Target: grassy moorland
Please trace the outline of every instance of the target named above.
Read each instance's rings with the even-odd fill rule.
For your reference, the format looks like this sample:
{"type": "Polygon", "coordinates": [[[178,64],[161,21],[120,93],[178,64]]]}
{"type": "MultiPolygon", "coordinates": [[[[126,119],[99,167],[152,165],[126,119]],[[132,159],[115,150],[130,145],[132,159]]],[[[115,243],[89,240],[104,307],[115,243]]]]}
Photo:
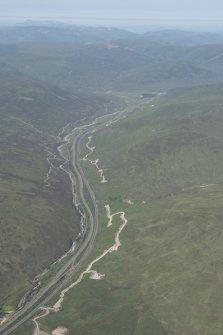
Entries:
{"type": "Polygon", "coordinates": [[[112,106],[112,97],[70,93],[54,86],[37,81],[18,74],[1,71],[0,77],[0,211],[0,307],[10,304],[14,306],[32,284],[31,283],[35,276],[44,270],[70,248],[72,242],[79,232],[79,216],[75,211],[72,201],[71,185],[68,177],[58,168],[61,161],[56,150],[59,140],[56,136],[67,123],[105,112],[105,106],[112,106]],[[56,159],[51,158],[51,162],[55,167],[47,178],[50,166],[48,161],[49,151],[54,154],[56,159]]]}
{"type": "Polygon", "coordinates": [[[171,88],[195,85],[210,84],[218,82],[222,82],[222,60],[223,44],[212,45],[192,46],[173,45],[163,41],[149,41],[145,39],[125,39],[120,34],[120,39],[116,39],[112,42],[92,43],[88,44],[68,43],[40,43],[0,44],[0,68],[10,71],[17,71],[33,77],[65,87],[85,90],[104,91],[108,90],[128,92],[128,91],[155,90],[166,90],[171,88]]]}
{"type": "MultiPolygon", "coordinates": [[[[91,280],[87,274],[81,283],[67,294],[62,311],[41,320],[42,328],[49,332],[59,326],[69,328],[69,334],[76,334],[161,335],[193,335],[197,334],[212,335],[222,335],[222,317],[221,308],[223,300],[222,287],[223,270],[222,265],[223,238],[222,233],[223,212],[222,208],[223,194],[223,109],[222,86],[216,85],[183,90],[175,90],[134,112],[125,119],[94,134],[92,144],[97,148],[91,158],[98,158],[108,180],[108,184],[101,184],[95,168],[87,162],[82,163],[95,191],[100,210],[100,229],[96,246],[92,259],[114,243],[114,236],[121,224],[118,216],[114,218],[114,226],[108,228],[104,204],[110,204],[112,214],[117,211],[125,211],[128,223],[121,235],[122,245],[118,251],[108,255],[94,265],[94,269],[106,276],[101,281],[91,280]],[[130,200],[132,204],[127,204],[125,200],[130,200]]],[[[26,334],[24,330],[15,334],[26,334]]],[[[83,153],[87,151],[84,142],[83,153]]]]}

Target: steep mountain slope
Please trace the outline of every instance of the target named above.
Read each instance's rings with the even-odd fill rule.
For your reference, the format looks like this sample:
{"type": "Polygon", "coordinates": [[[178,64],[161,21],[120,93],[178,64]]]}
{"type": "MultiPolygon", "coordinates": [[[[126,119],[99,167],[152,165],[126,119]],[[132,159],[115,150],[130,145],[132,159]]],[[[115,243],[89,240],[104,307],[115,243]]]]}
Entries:
{"type": "Polygon", "coordinates": [[[70,180],[65,173],[58,168],[63,161],[59,156],[56,149],[60,140],[56,137],[63,126],[71,122],[105,112],[105,105],[109,106],[111,98],[84,94],[72,94],[54,86],[33,80],[18,74],[0,72],[0,187],[1,191],[0,200],[0,284],[1,288],[0,293],[1,306],[7,303],[14,304],[31,285],[31,280],[71,247],[72,242],[79,232],[79,217],[73,206],[70,180]],[[50,166],[55,167],[50,170],[50,166]]]}
{"type": "Polygon", "coordinates": [[[223,42],[223,36],[222,34],[203,32],[184,31],[180,30],[160,30],[162,31],[149,32],[142,34],[143,39],[154,40],[158,41],[157,40],[169,43],[169,44],[193,46],[197,45],[214,44],[222,44],[223,42]]]}
{"type": "Polygon", "coordinates": [[[86,45],[66,45],[56,44],[48,45],[44,44],[6,45],[0,45],[0,68],[16,71],[15,70],[46,81],[50,81],[65,87],[86,90],[108,90],[125,91],[132,90],[136,91],[145,90],[160,90],[183,86],[212,83],[222,81],[223,75],[221,63],[221,56],[223,53],[223,45],[217,45],[213,46],[209,45],[196,47],[173,46],[160,42],[153,42],[134,40],[122,40],[110,43],[86,45]]]}
{"type": "Polygon", "coordinates": [[[0,43],[25,43],[29,42],[34,43],[85,43],[106,42],[121,39],[139,39],[151,41],[161,41],[165,43],[177,45],[191,46],[209,44],[223,44],[223,35],[219,33],[198,32],[178,30],[165,30],[155,31],[138,34],[123,29],[103,27],[92,27],[78,26],[53,22],[29,21],[23,25],[14,27],[0,26],[0,43]]]}
{"type": "MultiPolygon", "coordinates": [[[[94,265],[93,269],[104,276],[100,281],[92,280],[86,275],[80,284],[66,296],[62,310],[42,320],[42,328],[48,333],[61,325],[68,329],[70,333],[87,334],[150,335],[205,334],[221,335],[222,331],[221,307],[223,298],[222,287],[222,266],[223,238],[222,229],[223,211],[222,207],[223,195],[223,108],[223,85],[217,85],[174,91],[142,107],[121,121],[93,134],[90,144],[96,148],[90,159],[99,158],[106,175],[107,184],[102,185],[97,175],[95,167],[88,162],[84,163],[85,170],[93,185],[100,208],[100,233],[94,256],[95,258],[114,243],[114,239],[122,223],[120,212],[124,211],[128,222],[120,235],[121,244],[117,252],[107,255],[94,265]],[[105,205],[110,205],[111,215],[118,213],[112,218],[113,226],[109,225],[108,213],[105,209],[105,205]]],[[[87,138],[83,146],[83,152],[86,152],[87,138]]]]}
{"type": "MultiPolygon", "coordinates": [[[[122,100],[109,96],[113,92],[128,92],[129,99],[137,109],[122,120],[115,119],[115,124],[107,123],[105,129],[94,133],[81,144],[83,157],[92,145],[92,164],[86,159],[82,163],[88,178],[95,191],[100,213],[100,224],[96,247],[89,258],[94,259],[120,239],[120,245],[94,264],[98,273],[94,273],[91,282],[86,275],[80,285],[67,294],[62,311],[43,320],[41,327],[49,333],[57,327],[63,325],[73,334],[112,335],[168,335],[189,334],[220,335],[222,331],[222,256],[223,144],[222,128],[223,124],[223,84],[186,88],[192,85],[223,82],[223,45],[196,45],[203,41],[203,37],[184,33],[160,33],[160,41],[149,41],[143,38],[117,30],[70,27],[63,29],[56,27],[21,27],[21,29],[0,31],[4,44],[0,44],[0,275],[0,308],[6,304],[16,305],[26,291],[35,277],[68,250],[79,231],[79,216],[73,207],[70,180],[59,168],[62,161],[57,152],[59,139],[58,134],[66,124],[71,123],[70,131],[75,121],[103,114],[123,105],[122,100]],[[178,86],[185,88],[173,90],[166,95],[159,94],[155,101],[138,98],[143,92],[145,97],[156,91],[165,91],[178,86]],[[100,183],[96,168],[98,163],[106,175],[107,183],[100,183]],[[109,213],[104,206],[109,204],[114,226],[109,225],[109,213]],[[186,38],[186,43],[179,43],[182,36],[186,38]],[[123,216],[127,221],[122,230],[123,216]],[[90,92],[106,92],[103,94],[95,94],[90,92]]],[[[30,327],[15,331],[16,335],[29,335],[32,323],[30,327]]],[[[206,36],[205,41],[209,41],[212,36],[206,36]]]]}
{"type": "Polygon", "coordinates": [[[24,43],[26,42],[39,43],[43,42],[48,43],[93,43],[97,42],[108,41],[121,38],[133,38],[138,35],[133,33],[123,30],[117,28],[95,27],[74,26],[70,25],[48,25],[42,26],[38,23],[33,22],[33,25],[16,27],[0,27],[0,43],[24,43]]]}

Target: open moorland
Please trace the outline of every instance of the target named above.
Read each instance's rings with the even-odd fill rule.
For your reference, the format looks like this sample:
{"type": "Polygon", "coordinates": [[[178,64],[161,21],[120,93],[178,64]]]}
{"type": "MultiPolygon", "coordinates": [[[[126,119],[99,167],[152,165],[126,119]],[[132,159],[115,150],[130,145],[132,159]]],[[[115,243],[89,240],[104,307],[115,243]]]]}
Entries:
{"type": "Polygon", "coordinates": [[[102,96],[78,94],[67,92],[57,87],[33,80],[21,75],[2,71],[0,79],[0,187],[1,191],[0,198],[0,225],[1,229],[0,240],[0,295],[1,307],[11,304],[13,309],[27,290],[33,286],[34,277],[45,270],[52,263],[69,250],[80,229],[79,224],[80,218],[73,205],[70,179],[59,167],[63,160],[56,151],[61,139],[57,135],[67,123],[102,113],[111,105],[111,98],[102,96]]]}
{"type": "Polygon", "coordinates": [[[156,32],[139,35],[117,29],[69,27],[30,27],[0,28],[0,288],[0,316],[9,315],[36,285],[38,286],[31,313],[27,318],[29,307],[15,312],[15,317],[8,329],[4,328],[4,334],[27,335],[59,334],[84,335],[221,335],[223,330],[222,317],[222,289],[223,153],[223,70],[223,35],[169,31],[156,32]],[[84,250],[63,274],[65,289],[59,296],[61,262],[52,268],[52,264],[70,249],[83,227],[81,218],[85,220],[85,234],[78,241],[77,251],[84,250]],[[54,307],[41,311],[46,316],[41,318],[32,314],[43,301],[54,307]],[[34,277],[49,269],[47,277],[34,277]],[[79,212],[74,198],[79,201],[83,213],[79,212]],[[65,170],[61,168],[65,158],[69,159],[65,170]],[[54,288],[44,291],[49,283],[56,284],[54,288]],[[20,327],[20,322],[34,318],[20,327]]]}
{"type": "MultiPolygon", "coordinates": [[[[83,157],[89,152],[89,148],[96,147],[86,159],[93,160],[98,159],[107,181],[103,185],[95,166],[85,159],[82,164],[95,192],[100,211],[100,228],[96,246],[91,258],[93,260],[114,244],[114,239],[122,223],[121,213],[109,218],[106,217],[123,211],[128,222],[120,234],[121,244],[116,252],[109,253],[93,264],[92,269],[103,275],[99,280],[92,280],[87,273],[80,283],[66,294],[62,310],[41,320],[41,327],[48,333],[58,327],[68,328],[70,334],[152,334],[188,334],[222,334],[221,304],[223,299],[222,290],[222,234],[223,166],[222,135],[223,113],[222,86],[216,85],[174,91],[143,106],[122,120],[92,134],[92,139],[86,139],[82,146],[83,157]],[[106,211],[105,205],[109,205],[111,212],[106,211]],[[113,226],[106,226],[112,220],[113,226]]],[[[27,334],[24,329],[18,334],[27,334]]],[[[91,260],[84,265],[86,269],[91,260]]]]}
{"type": "Polygon", "coordinates": [[[97,92],[112,90],[118,92],[122,91],[125,92],[133,91],[134,92],[164,90],[172,88],[210,83],[222,82],[222,64],[223,44],[209,45],[210,44],[201,45],[193,45],[193,46],[173,44],[160,40],[152,41],[137,39],[124,39],[120,37],[114,40],[98,43],[88,43],[84,44],[74,43],[36,43],[0,44],[0,68],[10,71],[18,71],[32,77],[53,83],[71,89],[87,91],[92,90],[97,92]]]}

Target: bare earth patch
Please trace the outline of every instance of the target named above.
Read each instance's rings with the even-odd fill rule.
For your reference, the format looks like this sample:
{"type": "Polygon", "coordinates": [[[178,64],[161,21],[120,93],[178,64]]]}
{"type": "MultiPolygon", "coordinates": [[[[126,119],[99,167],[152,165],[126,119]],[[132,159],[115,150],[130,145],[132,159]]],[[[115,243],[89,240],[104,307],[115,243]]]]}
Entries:
{"type": "Polygon", "coordinates": [[[92,274],[90,275],[90,279],[95,280],[100,280],[104,278],[106,276],[103,274],[101,274],[96,271],[92,271],[92,274]]]}
{"type": "Polygon", "coordinates": [[[107,43],[106,46],[107,49],[114,49],[119,48],[119,45],[114,43],[107,43]]]}
{"type": "Polygon", "coordinates": [[[64,335],[68,333],[68,329],[67,328],[59,327],[55,329],[52,333],[52,335],[64,335]]]}
{"type": "Polygon", "coordinates": [[[21,96],[17,98],[18,100],[29,101],[34,101],[34,99],[30,97],[22,96],[21,96]]]}
{"type": "Polygon", "coordinates": [[[5,318],[0,319],[0,325],[1,325],[9,319],[7,317],[3,317],[5,318]]]}
{"type": "Polygon", "coordinates": [[[132,200],[128,199],[123,199],[122,202],[126,204],[133,205],[134,205],[134,202],[132,200]]]}
{"type": "Polygon", "coordinates": [[[92,136],[90,136],[88,137],[88,141],[86,145],[86,146],[89,151],[90,152],[86,154],[84,158],[81,159],[84,161],[88,161],[97,168],[99,174],[101,179],[101,183],[103,184],[108,182],[107,181],[104,175],[104,173],[103,169],[100,168],[98,164],[99,163],[99,159],[91,160],[87,157],[92,154],[93,154],[95,150],[95,146],[91,147],[90,148],[90,144],[92,140],[92,136]]]}

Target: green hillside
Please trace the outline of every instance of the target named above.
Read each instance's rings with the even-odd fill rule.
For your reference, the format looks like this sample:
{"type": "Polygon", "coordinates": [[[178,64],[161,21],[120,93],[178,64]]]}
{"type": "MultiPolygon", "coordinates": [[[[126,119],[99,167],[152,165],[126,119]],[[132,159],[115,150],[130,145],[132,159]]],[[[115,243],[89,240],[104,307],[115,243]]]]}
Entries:
{"type": "MultiPolygon", "coordinates": [[[[222,263],[223,241],[222,229],[223,213],[223,47],[221,35],[167,31],[139,35],[117,29],[63,26],[0,28],[0,288],[0,317],[15,308],[25,293],[35,285],[34,278],[69,250],[80,230],[80,216],[74,205],[70,179],[60,167],[63,162],[57,149],[63,138],[71,132],[76,122],[90,124],[94,118],[106,114],[110,115],[72,135],[74,143],[69,168],[77,174],[80,193],[87,201],[91,198],[86,218],[96,217],[89,230],[93,231],[77,258],[74,272],[67,271],[65,281],[73,283],[92,260],[97,260],[78,285],[67,293],[61,311],[39,320],[42,330],[49,334],[58,327],[66,327],[70,335],[222,335],[222,285],[223,271],[222,263]],[[83,167],[84,173],[95,194],[95,199],[83,175],[79,163],[83,167]],[[110,208],[114,224],[108,227],[109,213],[107,204],[110,208]],[[80,134],[84,129],[92,129],[92,134],[80,134]],[[99,228],[97,232],[97,205],[99,209],[99,228]],[[79,144],[81,156],[86,158],[78,162],[79,144]],[[100,173],[105,177],[100,183],[100,173]]],[[[30,335],[33,331],[33,321],[14,331],[14,335],[30,335]]],[[[59,278],[41,298],[38,304],[59,287],[59,278]]],[[[24,315],[13,321],[20,323],[29,311],[25,309],[24,315]]],[[[50,274],[51,279],[58,274],[56,266],[50,274]]],[[[83,208],[88,208],[82,198],[83,208]]],[[[51,282],[48,276],[43,282],[51,282]]],[[[68,144],[67,153],[72,148],[68,144]]]]}
{"type": "Polygon", "coordinates": [[[125,30],[112,27],[90,27],[70,25],[65,23],[36,21],[31,20],[18,27],[0,26],[0,43],[6,43],[8,44],[29,42],[34,43],[79,43],[79,44],[109,41],[120,39],[133,39],[153,41],[162,41],[168,43],[168,44],[185,45],[191,46],[192,45],[215,44],[222,43],[223,39],[222,33],[216,33],[200,32],[177,30],[168,30],[150,31],[142,34],[138,34],[125,30]]]}
{"type": "MultiPolygon", "coordinates": [[[[87,162],[82,163],[95,191],[100,210],[100,230],[96,247],[92,259],[114,243],[114,236],[120,226],[119,217],[114,218],[114,227],[107,228],[107,220],[104,205],[109,203],[112,214],[118,211],[125,211],[128,222],[120,237],[122,244],[117,252],[107,255],[95,265],[93,269],[106,276],[99,281],[90,280],[87,275],[83,281],[66,296],[63,308],[60,312],[41,320],[42,328],[49,332],[59,326],[67,328],[71,334],[161,335],[191,335],[195,334],[212,335],[222,335],[222,320],[221,309],[223,298],[222,289],[222,263],[223,241],[222,229],[223,213],[222,205],[223,197],[223,97],[223,86],[218,85],[171,91],[168,95],[161,97],[137,110],[122,121],[93,134],[92,143],[96,149],[91,159],[98,158],[108,180],[108,184],[101,184],[95,169],[87,162]]],[[[83,155],[86,149],[87,138],[83,146],[83,155]]]]}
{"type": "Polygon", "coordinates": [[[195,45],[216,44],[222,44],[223,40],[223,37],[221,33],[215,33],[192,31],[174,30],[168,29],[170,30],[163,30],[151,32],[152,31],[142,34],[143,39],[164,41],[169,43],[171,44],[182,45],[186,45],[190,46],[195,45]]]}
{"type": "Polygon", "coordinates": [[[26,74],[32,77],[59,85],[77,90],[105,91],[109,90],[118,91],[165,90],[172,88],[221,82],[223,77],[222,66],[223,45],[209,45],[188,47],[177,45],[171,45],[165,42],[152,41],[133,39],[121,39],[116,41],[97,44],[93,43],[84,45],[74,44],[55,43],[49,44],[38,43],[32,44],[18,44],[12,45],[0,44],[0,68],[10,71],[18,71],[26,74]]]}
{"type": "Polygon", "coordinates": [[[92,27],[78,26],[66,24],[58,24],[51,22],[44,25],[43,21],[37,22],[33,21],[26,25],[22,26],[13,27],[5,26],[0,26],[0,43],[6,43],[8,44],[29,42],[34,43],[42,43],[40,42],[49,43],[80,43],[80,44],[114,40],[118,38],[133,38],[137,35],[128,31],[116,28],[100,27],[92,27]]]}
{"type": "Polygon", "coordinates": [[[7,303],[13,304],[21,298],[27,288],[31,287],[31,282],[35,276],[44,270],[70,248],[72,242],[79,232],[79,223],[80,219],[73,206],[70,179],[58,168],[62,161],[56,150],[60,140],[56,137],[64,126],[69,122],[74,122],[84,118],[105,113],[105,106],[112,106],[112,99],[108,96],[100,96],[66,92],[58,87],[30,79],[21,75],[4,72],[0,72],[0,79],[0,214],[0,287],[0,307],[7,303]],[[50,173],[50,179],[46,178],[50,168],[49,161],[49,152],[51,152],[51,157],[56,154],[55,159],[50,160],[55,168],[50,173]]]}

